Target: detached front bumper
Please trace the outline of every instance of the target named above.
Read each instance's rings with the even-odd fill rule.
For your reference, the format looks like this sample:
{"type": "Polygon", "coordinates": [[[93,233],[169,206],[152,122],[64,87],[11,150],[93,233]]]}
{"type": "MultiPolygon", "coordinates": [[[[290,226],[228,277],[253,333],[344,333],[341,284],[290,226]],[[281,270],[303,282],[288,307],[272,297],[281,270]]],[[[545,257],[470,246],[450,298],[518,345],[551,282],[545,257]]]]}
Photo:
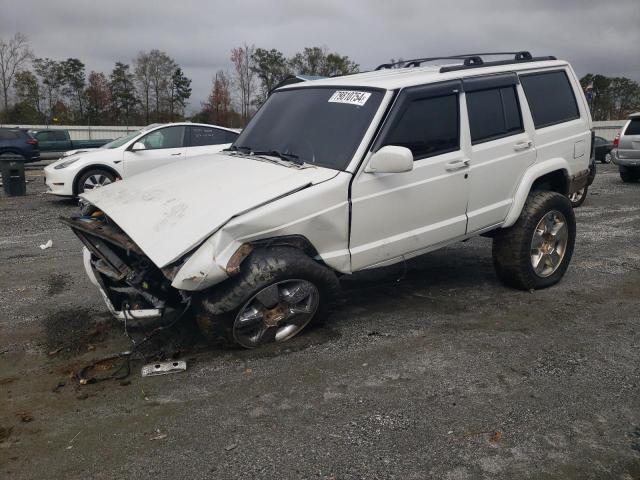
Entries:
{"type": "Polygon", "coordinates": [[[90,280],[98,289],[107,307],[113,316],[119,320],[123,321],[134,318],[137,319],[154,319],[162,316],[163,310],[158,308],[152,308],[129,310],[118,310],[113,304],[104,288],[104,285],[99,278],[100,273],[93,269],[91,253],[86,247],[83,247],[83,261],[86,273],[90,280]]]}
{"type": "Polygon", "coordinates": [[[170,282],[164,275],[124,233],[113,223],[107,221],[103,213],[99,218],[87,217],[61,218],[61,221],[69,226],[84,245],[83,258],[85,269],[90,280],[99,290],[110,312],[119,320],[134,320],[149,319],[161,317],[166,308],[177,308],[187,300],[188,296],[171,286],[170,282]]]}

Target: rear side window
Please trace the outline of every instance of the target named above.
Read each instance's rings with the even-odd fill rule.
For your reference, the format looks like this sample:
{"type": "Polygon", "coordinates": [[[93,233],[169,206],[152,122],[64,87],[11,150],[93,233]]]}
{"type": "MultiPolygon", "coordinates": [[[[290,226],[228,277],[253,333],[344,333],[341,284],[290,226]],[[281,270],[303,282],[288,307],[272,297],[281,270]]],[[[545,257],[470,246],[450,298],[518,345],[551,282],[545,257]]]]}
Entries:
{"type": "Polygon", "coordinates": [[[513,85],[504,87],[468,92],[466,96],[472,143],[476,144],[512,135],[523,131],[523,125],[516,91],[513,85]]]}
{"type": "Polygon", "coordinates": [[[636,118],[631,120],[624,133],[624,135],[640,135],[640,118],[636,118]]]}
{"type": "Polygon", "coordinates": [[[21,138],[21,132],[16,130],[0,130],[0,140],[15,140],[21,138]]]}
{"type": "Polygon", "coordinates": [[[459,150],[459,117],[458,94],[413,100],[407,106],[399,120],[388,134],[381,146],[388,145],[402,146],[408,148],[412,151],[415,160],[453,151],[459,150]]]}
{"type": "Polygon", "coordinates": [[[59,131],[53,131],[55,132],[51,132],[53,136],[53,139],[57,141],[63,141],[67,140],[67,136],[66,136],[65,132],[59,131]]]}
{"type": "Polygon", "coordinates": [[[237,135],[227,131],[219,129],[207,127],[193,126],[189,128],[191,132],[190,146],[200,146],[224,144],[229,143],[233,143],[237,135]]]}
{"type": "Polygon", "coordinates": [[[538,73],[519,76],[533,117],[536,129],[576,119],[580,116],[573,90],[566,73],[562,71],[538,73]]]}

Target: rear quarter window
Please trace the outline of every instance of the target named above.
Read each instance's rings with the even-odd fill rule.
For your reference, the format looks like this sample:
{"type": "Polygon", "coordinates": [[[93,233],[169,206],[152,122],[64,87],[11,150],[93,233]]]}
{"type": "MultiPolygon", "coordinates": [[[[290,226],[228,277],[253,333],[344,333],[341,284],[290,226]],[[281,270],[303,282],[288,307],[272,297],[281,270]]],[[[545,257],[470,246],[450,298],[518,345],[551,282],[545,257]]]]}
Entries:
{"type": "Polygon", "coordinates": [[[520,80],[528,102],[536,129],[569,121],[580,117],[579,111],[573,89],[565,71],[553,71],[520,75],[520,80]]]}
{"type": "Polygon", "coordinates": [[[624,133],[624,135],[640,135],[640,118],[635,118],[630,121],[624,133]]]}

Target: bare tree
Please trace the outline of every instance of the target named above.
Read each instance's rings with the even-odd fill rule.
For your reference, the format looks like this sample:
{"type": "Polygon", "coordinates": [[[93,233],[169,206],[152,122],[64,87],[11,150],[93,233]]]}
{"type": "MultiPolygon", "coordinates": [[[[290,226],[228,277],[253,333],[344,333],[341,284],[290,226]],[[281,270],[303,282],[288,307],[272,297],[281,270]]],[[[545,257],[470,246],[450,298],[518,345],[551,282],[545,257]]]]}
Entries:
{"type": "Polygon", "coordinates": [[[228,75],[223,71],[218,71],[214,76],[212,90],[206,102],[202,103],[203,110],[207,117],[205,121],[218,125],[225,126],[229,126],[230,122],[231,103],[230,86],[228,75]]]}
{"type": "Polygon", "coordinates": [[[255,52],[255,45],[248,46],[245,42],[243,46],[232,49],[231,54],[231,60],[234,66],[234,79],[240,94],[240,111],[243,121],[246,123],[249,117],[249,114],[255,89],[255,73],[253,56],[255,52]]]}
{"type": "Polygon", "coordinates": [[[150,99],[152,80],[151,75],[152,77],[151,57],[149,53],[141,51],[135,59],[134,62],[134,72],[140,99],[144,109],[146,123],[149,124],[150,116],[150,99]]]}
{"type": "Polygon", "coordinates": [[[8,111],[8,100],[9,92],[16,74],[33,56],[33,54],[27,42],[27,37],[21,33],[16,33],[12,38],[7,41],[0,39],[0,79],[2,86],[4,101],[4,110],[8,111]]]}

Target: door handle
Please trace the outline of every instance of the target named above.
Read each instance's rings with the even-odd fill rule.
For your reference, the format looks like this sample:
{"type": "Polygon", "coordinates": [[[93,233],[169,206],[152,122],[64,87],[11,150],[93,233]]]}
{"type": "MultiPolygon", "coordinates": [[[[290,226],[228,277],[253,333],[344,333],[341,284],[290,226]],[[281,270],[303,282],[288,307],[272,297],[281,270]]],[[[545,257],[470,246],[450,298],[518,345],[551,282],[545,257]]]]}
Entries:
{"type": "Polygon", "coordinates": [[[447,171],[455,171],[469,166],[469,159],[466,159],[462,160],[455,160],[447,163],[445,167],[447,171]]]}
{"type": "Polygon", "coordinates": [[[526,141],[517,143],[513,147],[515,151],[522,151],[530,148],[533,146],[533,142],[530,140],[526,141]]]}
{"type": "Polygon", "coordinates": [[[171,156],[179,156],[182,154],[180,153],[175,153],[171,154],[171,156]]]}

